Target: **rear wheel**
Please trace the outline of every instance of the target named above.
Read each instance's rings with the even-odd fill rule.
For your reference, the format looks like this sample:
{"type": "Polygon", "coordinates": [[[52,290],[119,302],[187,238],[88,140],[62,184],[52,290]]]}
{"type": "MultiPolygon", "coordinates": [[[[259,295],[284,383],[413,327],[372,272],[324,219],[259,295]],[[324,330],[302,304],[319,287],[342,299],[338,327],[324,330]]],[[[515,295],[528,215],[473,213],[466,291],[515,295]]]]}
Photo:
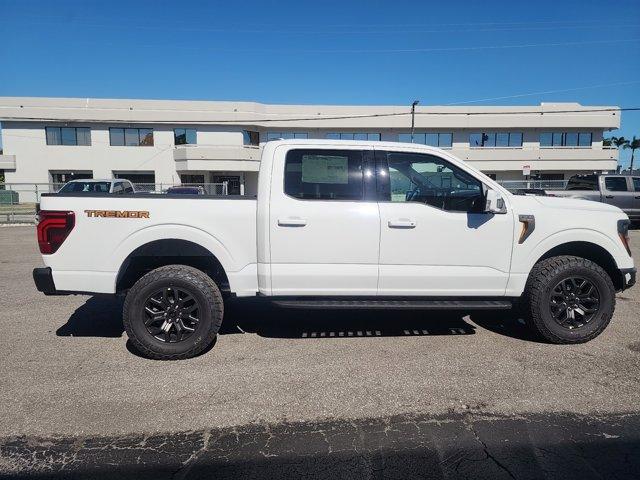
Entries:
{"type": "Polygon", "coordinates": [[[183,359],[196,356],[212,344],[220,327],[223,316],[223,301],[220,291],[211,278],[201,271],[192,267],[181,265],[171,265],[161,267],[146,274],[129,290],[124,305],[124,325],[128,335],[135,348],[147,357],[166,360],[183,359]]]}
{"type": "Polygon", "coordinates": [[[615,289],[609,276],[600,266],[587,259],[571,256],[559,256],[546,259],[535,265],[529,277],[525,290],[523,308],[527,324],[540,336],[551,343],[581,343],[589,341],[599,335],[609,325],[615,306],[615,289]]]}

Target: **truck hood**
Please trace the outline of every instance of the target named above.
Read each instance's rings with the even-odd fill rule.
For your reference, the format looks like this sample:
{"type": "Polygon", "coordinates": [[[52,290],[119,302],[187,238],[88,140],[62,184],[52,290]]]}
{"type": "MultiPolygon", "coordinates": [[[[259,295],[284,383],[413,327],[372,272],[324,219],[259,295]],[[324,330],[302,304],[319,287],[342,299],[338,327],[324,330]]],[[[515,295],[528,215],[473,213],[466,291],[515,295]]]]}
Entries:
{"type": "Polygon", "coordinates": [[[525,207],[532,204],[534,202],[545,207],[550,208],[566,210],[575,210],[588,211],[607,212],[619,214],[623,214],[623,211],[617,207],[599,202],[588,200],[558,197],[530,196],[524,196],[512,195],[511,199],[514,205],[525,207]]]}

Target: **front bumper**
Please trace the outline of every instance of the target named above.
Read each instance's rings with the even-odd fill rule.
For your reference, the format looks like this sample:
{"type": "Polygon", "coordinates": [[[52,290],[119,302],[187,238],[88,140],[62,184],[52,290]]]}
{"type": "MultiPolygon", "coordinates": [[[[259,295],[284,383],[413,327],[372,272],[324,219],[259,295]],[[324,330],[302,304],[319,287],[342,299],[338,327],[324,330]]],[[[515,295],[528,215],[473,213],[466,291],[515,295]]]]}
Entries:
{"type": "Polygon", "coordinates": [[[56,295],[61,294],[56,290],[52,274],[52,271],[50,267],[44,267],[42,268],[37,268],[33,269],[33,277],[37,290],[47,295],[56,295]]]}
{"type": "Polygon", "coordinates": [[[628,268],[624,269],[619,269],[622,277],[622,289],[623,291],[632,287],[636,283],[637,269],[635,268],[628,268]]]}

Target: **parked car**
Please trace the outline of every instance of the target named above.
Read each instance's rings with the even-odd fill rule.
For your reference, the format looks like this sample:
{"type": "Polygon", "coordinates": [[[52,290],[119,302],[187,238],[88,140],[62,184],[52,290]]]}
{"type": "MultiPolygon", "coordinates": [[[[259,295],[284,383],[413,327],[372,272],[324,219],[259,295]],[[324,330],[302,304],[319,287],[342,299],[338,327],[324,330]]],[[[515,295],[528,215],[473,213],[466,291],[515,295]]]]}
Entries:
{"type": "Polygon", "coordinates": [[[134,185],[129,180],[123,179],[78,179],[67,182],[58,192],[63,194],[74,193],[95,193],[126,194],[135,193],[134,185]]]}
{"type": "Polygon", "coordinates": [[[178,194],[199,195],[204,195],[205,193],[203,187],[199,186],[174,186],[176,187],[171,187],[166,190],[166,194],[178,194]]]}
{"type": "Polygon", "coordinates": [[[289,308],[459,309],[464,310],[510,309],[517,304],[531,329],[550,343],[578,343],[592,340],[606,328],[614,311],[615,293],[633,286],[636,274],[628,240],[629,219],[619,208],[601,203],[562,198],[514,195],[479,171],[445,151],[428,146],[400,143],[309,139],[267,142],[263,149],[256,196],[156,196],[122,197],[91,194],[43,195],[37,236],[45,267],[33,270],[36,288],[48,295],[75,293],[125,294],[124,325],[133,345],[148,356],[162,360],[194,357],[212,344],[223,320],[225,298],[261,298],[289,308]]]}
{"type": "Polygon", "coordinates": [[[584,174],[573,176],[569,179],[565,190],[550,190],[546,192],[548,195],[578,199],[590,200],[617,206],[627,214],[632,221],[640,221],[640,176],[634,175],[608,174],[584,174]]]}
{"type": "Polygon", "coordinates": [[[512,192],[518,195],[543,196],[548,195],[548,194],[545,190],[536,188],[520,188],[522,189],[517,189],[512,192]]]}

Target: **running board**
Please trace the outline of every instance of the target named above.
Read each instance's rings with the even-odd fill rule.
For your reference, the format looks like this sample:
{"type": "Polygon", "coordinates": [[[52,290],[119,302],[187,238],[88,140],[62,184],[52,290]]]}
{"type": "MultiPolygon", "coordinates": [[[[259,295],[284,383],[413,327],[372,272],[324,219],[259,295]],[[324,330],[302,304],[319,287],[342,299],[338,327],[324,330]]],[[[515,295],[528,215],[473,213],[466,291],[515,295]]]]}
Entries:
{"type": "Polygon", "coordinates": [[[436,310],[464,310],[468,309],[477,310],[498,310],[511,309],[513,305],[510,300],[427,300],[423,299],[409,300],[379,300],[375,299],[367,300],[341,299],[301,299],[272,300],[272,303],[278,306],[286,308],[331,309],[413,309],[436,310]]]}

